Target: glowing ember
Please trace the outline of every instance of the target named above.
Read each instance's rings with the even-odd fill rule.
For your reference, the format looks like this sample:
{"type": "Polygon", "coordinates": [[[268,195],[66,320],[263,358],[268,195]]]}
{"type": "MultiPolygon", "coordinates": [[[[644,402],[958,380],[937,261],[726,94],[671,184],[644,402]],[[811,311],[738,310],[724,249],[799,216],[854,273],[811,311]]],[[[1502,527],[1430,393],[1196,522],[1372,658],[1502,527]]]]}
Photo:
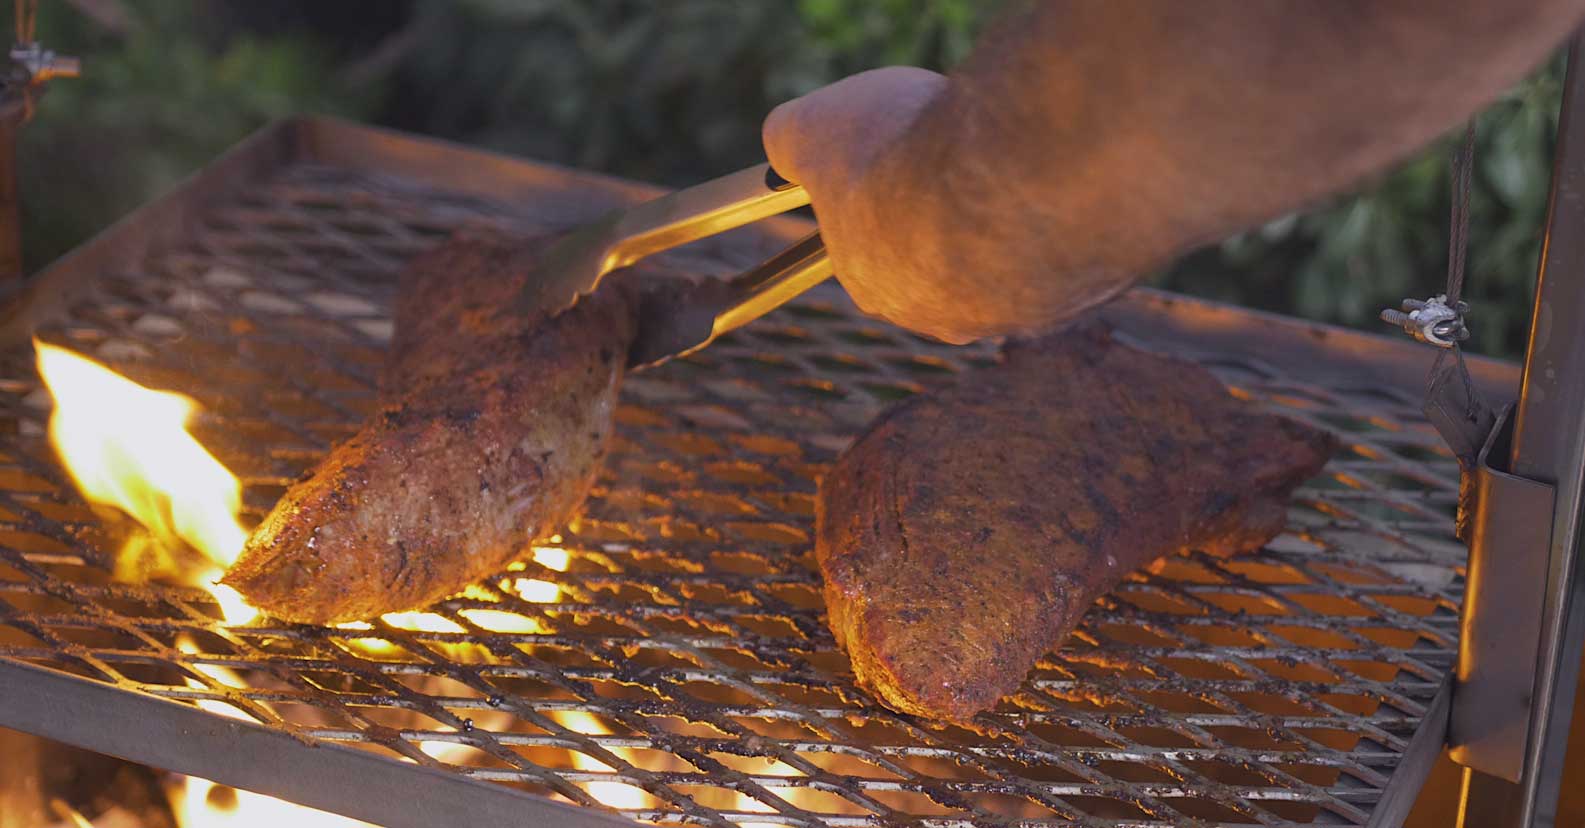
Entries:
{"type": "MultiPolygon", "coordinates": [[[[213,583],[240,552],[248,534],[236,520],[241,504],[241,483],[186,430],[198,408],[196,402],[182,394],[146,388],[79,354],[35,340],[38,370],[53,399],[54,408],[49,425],[49,438],[70,476],[89,502],[117,507],[150,531],[157,544],[168,546],[184,542],[207,557],[215,566],[185,574],[189,580],[214,594],[228,623],[245,624],[257,614],[234,590],[213,583]]],[[[147,555],[147,544],[134,539],[119,557],[123,562],[147,555]]]]}
{"type": "Polygon", "coordinates": [[[484,609],[465,608],[458,611],[458,614],[477,626],[491,632],[508,633],[543,633],[547,630],[538,620],[512,612],[484,609]]]}
{"type": "MultiPolygon", "coordinates": [[[[553,547],[533,547],[533,557],[536,562],[545,567],[560,572],[567,571],[570,561],[570,554],[564,549],[553,547]]],[[[550,539],[554,542],[560,542],[560,536],[554,536],[550,539]]]]}
{"type": "Polygon", "coordinates": [[[182,828],[254,828],[267,825],[290,826],[294,828],[359,828],[370,824],[244,790],[230,788],[199,777],[186,777],[171,800],[177,823],[182,828]]]}
{"type": "MultiPolygon", "coordinates": [[[[612,808],[633,810],[653,806],[657,801],[653,796],[642,789],[625,783],[609,781],[591,781],[578,783],[594,799],[612,808]]],[[[547,714],[569,730],[588,735],[602,735],[610,732],[593,715],[579,711],[555,711],[547,714]]],[[[573,765],[579,770],[609,772],[613,769],[593,757],[574,750],[572,754],[573,765]]],[[[610,752],[625,759],[629,759],[623,748],[609,748],[610,752]]]]}
{"type": "Polygon", "coordinates": [[[406,630],[428,632],[457,633],[465,632],[464,628],[452,621],[436,614],[421,612],[401,612],[382,615],[381,620],[393,627],[406,630]]]}
{"type": "Polygon", "coordinates": [[[506,585],[510,590],[528,601],[538,603],[554,603],[560,599],[560,587],[555,583],[538,579],[516,578],[506,585]]]}
{"type": "MultiPolygon", "coordinates": [[[[535,578],[517,577],[503,579],[499,585],[502,590],[515,594],[530,602],[541,603],[556,603],[562,598],[561,586],[553,582],[535,578]]],[[[571,562],[570,552],[562,548],[536,545],[533,549],[533,558],[536,563],[549,569],[560,572],[566,572],[571,562]]],[[[515,564],[508,569],[520,571],[526,567],[522,564],[515,564]]],[[[561,537],[557,535],[550,538],[550,542],[561,542],[561,537]]]]}
{"type": "MultiPolygon", "coordinates": [[[[392,627],[409,631],[455,633],[465,632],[464,628],[439,615],[423,612],[400,612],[381,615],[381,621],[392,627]]],[[[397,645],[378,637],[349,637],[348,642],[369,655],[378,656],[391,655],[400,649],[397,645]]],[[[336,624],[337,628],[345,630],[369,631],[374,629],[373,625],[366,622],[356,621],[336,624]]]]}

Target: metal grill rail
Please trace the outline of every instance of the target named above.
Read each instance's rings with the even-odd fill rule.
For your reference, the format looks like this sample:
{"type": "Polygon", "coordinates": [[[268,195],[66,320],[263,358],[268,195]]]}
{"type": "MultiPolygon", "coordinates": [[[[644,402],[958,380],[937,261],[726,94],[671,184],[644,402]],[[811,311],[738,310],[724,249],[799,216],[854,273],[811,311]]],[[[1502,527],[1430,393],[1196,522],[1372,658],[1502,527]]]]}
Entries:
{"type": "MultiPolygon", "coordinates": [[[[416,765],[472,781],[469,799],[519,790],[644,820],[722,825],[1023,824],[1130,825],[1366,825],[1391,784],[1454,658],[1463,549],[1450,536],[1457,467],[1419,413],[1416,398],[1337,371],[1305,371],[1204,342],[1134,339],[1202,360],[1241,395],[1342,434],[1347,448],[1293,500],[1289,530],[1258,555],[1226,560],[1199,554],[1176,555],[1134,575],[1092,609],[1073,638],[1045,658],[1019,692],[967,730],[893,715],[858,690],[825,625],[810,544],[817,476],[883,406],[995,359],[993,347],[945,348],[861,318],[835,289],[822,289],[691,357],[627,380],[614,451],[583,514],[554,552],[545,552],[434,607],[426,620],[391,618],[359,630],[262,623],[229,628],[202,589],[114,581],[120,526],[81,503],[42,439],[48,404],[24,347],[0,356],[0,689],[24,687],[18,663],[42,666],[131,693],[217,705],[312,746],[345,744],[389,758],[392,775],[416,765]]],[[[545,184],[532,199],[534,165],[496,159],[444,169],[466,153],[324,121],[280,126],[220,164],[229,190],[202,178],[181,195],[188,220],[150,208],[121,230],[120,256],[90,250],[62,263],[31,298],[33,309],[58,307],[42,336],[100,359],[146,385],[189,393],[205,407],[196,434],[245,484],[247,519],[256,521],[290,483],[371,410],[395,275],[407,258],[466,220],[543,226],[585,214],[545,184]],[[380,146],[392,172],[325,160],[354,156],[360,141],[380,146]],[[480,186],[480,169],[511,163],[519,184],[480,186]],[[128,233],[159,241],[128,257],[128,233]]],[[[721,271],[751,263],[772,241],[741,234],[687,253],[693,265],[721,271]]],[[[387,784],[313,804],[366,818],[400,812],[387,784]]],[[[302,770],[285,763],[228,770],[244,785],[291,793],[302,770]]],[[[215,733],[164,734],[185,750],[213,756],[230,746],[215,733]]],[[[52,734],[48,723],[3,713],[7,725],[52,734]]],[[[137,729],[106,709],[103,726],[137,729]]]]}

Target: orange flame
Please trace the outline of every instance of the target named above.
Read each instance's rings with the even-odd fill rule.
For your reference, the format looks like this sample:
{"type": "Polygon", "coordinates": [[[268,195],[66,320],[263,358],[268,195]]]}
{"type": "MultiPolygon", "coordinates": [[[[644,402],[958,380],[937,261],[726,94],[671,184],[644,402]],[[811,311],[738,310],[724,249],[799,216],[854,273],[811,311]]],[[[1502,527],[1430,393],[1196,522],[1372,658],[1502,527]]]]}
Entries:
{"type": "MultiPolygon", "coordinates": [[[[626,783],[611,781],[589,781],[578,784],[594,799],[612,808],[633,810],[653,806],[657,801],[655,797],[642,789],[626,783]]],[[[552,711],[548,715],[570,730],[587,735],[605,735],[610,731],[591,714],[579,711],[552,711]]],[[[597,759],[575,750],[572,754],[573,765],[579,770],[609,772],[614,770],[597,759]]],[[[610,748],[611,754],[629,759],[623,748],[610,748]]]]}
{"type": "MultiPolygon", "coordinates": [[[[236,520],[241,504],[241,482],[188,433],[187,426],[199,408],[194,400],[181,394],[146,388],[79,354],[34,339],[39,372],[55,403],[49,426],[49,438],[70,476],[88,502],[119,508],[147,529],[158,544],[168,547],[184,541],[215,565],[187,577],[212,592],[229,624],[245,624],[257,615],[233,589],[214,583],[241,551],[248,534],[236,520]]],[[[123,550],[122,560],[133,558],[141,542],[134,538],[123,550]]]]}
{"type": "MultiPolygon", "coordinates": [[[[240,553],[248,533],[237,520],[241,504],[241,482],[186,430],[199,406],[186,395],[147,388],[80,354],[35,340],[39,371],[55,403],[49,426],[49,439],[74,482],[88,502],[116,507],[139,522],[162,549],[187,545],[203,554],[212,565],[185,577],[213,593],[228,623],[245,624],[258,614],[235,591],[215,582],[240,553]]],[[[181,828],[241,828],[259,825],[290,825],[294,828],[357,828],[364,823],[256,793],[227,787],[199,777],[181,777],[170,801],[181,828]]],[[[654,806],[656,799],[638,787],[615,781],[590,781],[581,784],[598,802],[628,810],[654,806]]],[[[504,611],[466,607],[457,613],[479,627],[498,632],[543,633],[539,620],[504,611]]],[[[382,615],[384,623],[406,630],[451,633],[465,632],[456,622],[430,612],[405,612],[382,615]]],[[[526,577],[506,577],[499,586],[531,602],[554,603],[562,599],[562,589],[554,582],[526,577]]],[[[535,562],[554,571],[567,571],[571,557],[565,549],[545,545],[532,550],[535,562]]],[[[609,732],[590,713],[570,712],[554,714],[569,728],[587,735],[609,732]]],[[[241,687],[241,679],[223,666],[195,664],[194,669],[224,685],[241,687]]],[[[460,744],[436,741],[421,743],[423,751],[444,761],[467,748],[460,744]]],[[[243,711],[217,700],[197,700],[197,705],[210,713],[247,720],[243,711]]],[[[372,655],[395,649],[391,643],[373,637],[351,639],[372,655]]],[[[578,770],[605,772],[612,770],[594,758],[574,752],[574,763],[578,770]]],[[[150,539],[132,538],[122,552],[122,558],[144,554],[150,539]]],[[[373,630],[372,624],[357,622],[337,626],[350,630],[373,630]]],[[[177,642],[184,652],[196,652],[190,640],[177,642]]],[[[202,683],[189,678],[188,685],[201,690],[202,683]]]]}
{"type": "MultiPolygon", "coordinates": [[[[295,828],[378,828],[366,823],[249,791],[231,788],[200,777],[184,776],[178,779],[169,797],[177,825],[183,828],[251,828],[268,825],[291,826],[295,828]]],[[[216,665],[194,664],[193,669],[224,685],[241,686],[241,679],[227,668],[216,665]]],[[[235,707],[218,701],[201,699],[196,704],[207,712],[245,721],[249,718],[235,707]]],[[[178,648],[187,653],[197,652],[190,640],[182,639],[177,642],[178,648]]],[[[204,684],[187,678],[188,687],[204,690],[204,684]]]]}
{"type": "MultiPolygon", "coordinates": [[[[457,610],[457,614],[478,627],[492,632],[511,633],[545,633],[546,629],[538,619],[503,610],[470,607],[457,610]]],[[[467,631],[454,621],[434,613],[418,611],[388,613],[380,617],[384,623],[398,629],[421,632],[462,633],[467,631]]],[[[538,579],[508,577],[499,582],[501,588],[536,603],[556,603],[563,595],[558,584],[538,579]]],[[[555,571],[566,571],[570,563],[570,553],[558,547],[540,546],[532,549],[535,562],[555,571]]],[[[349,637],[349,642],[370,655],[389,655],[399,648],[380,637],[349,637]]],[[[338,629],[360,631],[374,630],[373,624],[357,621],[337,624],[338,629]]],[[[466,597],[489,596],[486,591],[470,585],[461,594],[466,597]]],[[[442,650],[466,645],[442,644],[442,650]]],[[[560,542],[560,536],[553,536],[551,542],[560,542]]]]}

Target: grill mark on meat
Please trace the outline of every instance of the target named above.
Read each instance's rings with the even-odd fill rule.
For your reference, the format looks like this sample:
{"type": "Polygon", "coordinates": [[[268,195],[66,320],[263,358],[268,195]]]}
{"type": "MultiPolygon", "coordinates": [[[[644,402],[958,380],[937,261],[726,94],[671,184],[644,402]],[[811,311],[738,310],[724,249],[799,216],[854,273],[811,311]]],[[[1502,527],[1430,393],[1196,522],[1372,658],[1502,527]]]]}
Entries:
{"type": "Polygon", "coordinates": [[[894,467],[891,477],[891,497],[892,515],[896,526],[897,538],[901,556],[905,560],[910,557],[906,525],[903,519],[902,490],[898,477],[900,472],[894,467]]]}
{"type": "Polygon", "coordinates": [[[1033,664],[1077,625],[1087,607],[1134,569],[1162,556],[1194,547],[1219,555],[1257,549],[1284,527],[1287,499],[1297,484],[1318,472],[1336,445],[1330,434],[1268,414],[1232,396],[1200,366],[1127,348],[1092,328],[1008,348],[1004,364],[966,376],[959,385],[897,406],[876,420],[841,456],[820,482],[816,520],[816,554],[824,576],[828,619],[835,637],[848,651],[858,681],[897,711],[963,722],[1015,689],[1033,664]]]}
{"type": "Polygon", "coordinates": [[[392,586],[401,585],[408,574],[411,561],[407,544],[399,539],[394,545],[397,555],[397,568],[390,582],[392,586]]]}

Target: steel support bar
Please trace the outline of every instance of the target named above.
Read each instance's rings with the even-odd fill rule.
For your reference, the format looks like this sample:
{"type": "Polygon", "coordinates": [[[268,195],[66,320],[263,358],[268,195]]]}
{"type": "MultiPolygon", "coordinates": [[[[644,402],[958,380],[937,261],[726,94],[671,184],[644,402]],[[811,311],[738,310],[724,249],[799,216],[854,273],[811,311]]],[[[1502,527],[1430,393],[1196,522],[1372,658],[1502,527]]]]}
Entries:
{"type": "Polygon", "coordinates": [[[1580,65],[1581,45],[1578,37],[1570,47],[1550,199],[1533,316],[1513,434],[1509,470],[1515,475],[1554,486],[1556,498],[1546,565],[1546,579],[1531,708],[1521,776],[1516,783],[1466,769],[1461,816],[1465,828],[1529,828],[1553,825],[1585,627],[1585,601],[1575,600],[1582,586],[1579,565],[1582,519],[1585,515],[1585,72],[1580,65]]]}
{"type": "Polygon", "coordinates": [[[49,669],[0,658],[0,727],[39,734],[88,750],[203,778],[392,828],[433,828],[437,826],[564,826],[568,828],[630,828],[636,824],[621,817],[520,792],[501,785],[482,785],[464,775],[395,760],[351,747],[321,744],[310,750],[292,735],[247,721],[215,716],[194,706],[123,689],[49,669]],[[259,767],[272,769],[269,775],[259,774],[259,767]]]}
{"type": "Polygon", "coordinates": [[[1410,740],[1410,744],[1395,770],[1382,798],[1371,812],[1370,819],[1365,828],[1401,828],[1430,776],[1448,732],[1449,717],[1453,685],[1451,679],[1444,683],[1427,709],[1424,718],[1410,740]]]}
{"type": "Polygon", "coordinates": [[[1475,472],[1476,506],[1472,530],[1448,740],[1452,759],[1462,766],[1512,782],[1522,778],[1536,676],[1534,669],[1541,635],[1550,543],[1555,513],[1555,491],[1549,485],[1507,473],[1515,409],[1511,405],[1502,412],[1480,452],[1475,472]]]}
{"type": "Polygon", "coordinates": [[[17,147],[20,128],[24,119],[25,104],[19,92],[8,93],[5,83],[0,80],[0,284],[20,280],[24,273],[23,268],[20,223],[20,200],[18,184],[17,147]]]}

